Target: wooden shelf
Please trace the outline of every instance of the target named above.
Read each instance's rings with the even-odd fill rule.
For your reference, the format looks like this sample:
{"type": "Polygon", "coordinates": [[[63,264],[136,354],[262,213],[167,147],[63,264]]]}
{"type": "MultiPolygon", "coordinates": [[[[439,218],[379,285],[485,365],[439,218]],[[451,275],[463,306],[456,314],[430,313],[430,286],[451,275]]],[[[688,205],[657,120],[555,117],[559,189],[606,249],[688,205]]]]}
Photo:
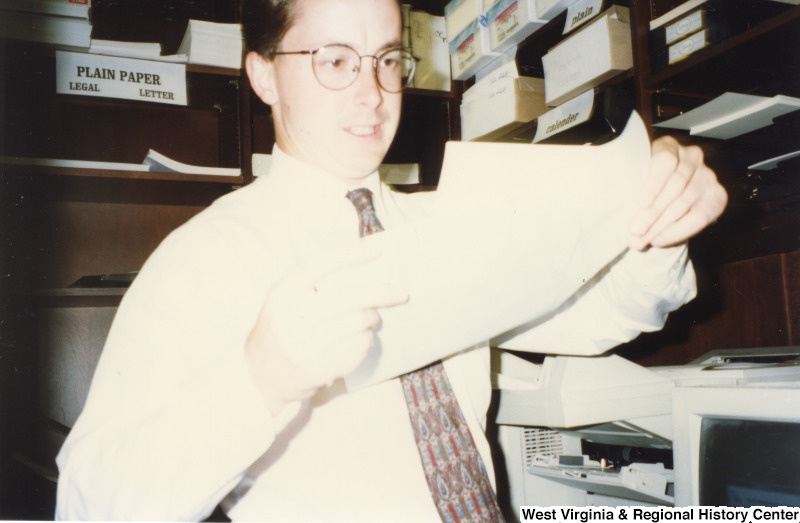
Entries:
{"type": "Polygon", "coordinates": [[[44,307],[114,307],[118,306],[122,298],[127,291],[127,288],[59,288],[55,289],[45,289],[39,290],[34,293],[35,298],[38,305],[44,307]]]}
{"type": "Polygon", "coordinates": [[[436,97],[440,98],[453,99],[456,95],[451,87],[451,91],[445,91],[426,89],[408,88],[403,91],[404,95],[418,96],[429,97],[436,97]]]}
{"type": "Polygon", "coordinates": [[[3,173],[42,176],[48,175],[110,179],[142,180],[180,182],[193,182],[217,184],[225,184],[240,186],[244,184],[244,176],[228,176],[207,174],[191,174],[164,172],[139,171],[104,169],[89,169],[66,167],[50,167],[13,164],[0,164],[3,173]]]}
{"type": "MultiPolygon", "coordinates": [[[[759,177],[748,176],[747,165],[794,150],[792,137],[797,136],[800,113],[777,118],[773,125],[727,140],[704,138],[674,129],[651,128],[653,135],[673,134],[681,143],[701,146],[706,160],[730,195],[728,206],[719,220],[690,241],[690,250],[697,275],[698,298],[672,315],[663,331],[642,336],[622,349],[627,357],[643,364],[667,365],[684,363],[711,349],[797,344],[800,331],[800,299],[795,291],[800,273],[795,269],[800,259],[800,194],[795,183],[785,183],[783,176],[792,176],[790,164],[759,177]]],[[[649,22],[681,4],[683,0],[639,0],[631,4],[635,60],[638,70],[634,78],[640,112],[648,125],[683,114],[728,91],[769,97],[779,94],[800,97],[800,7],[769,1],[737,4],[746,7],[752,4],[755,15],[748,18],[738,13],[731,28],[733,35],[660,70],[653,72],[649,22]]]]}
{"type": "Polygon", "coordinates": [[[215,75],[236,77],[240,77],[242,73],[242,69],[226,68],[222,67],[190,63],[186,63],[186,71],[189,73],[197,73],[215,75]]]}

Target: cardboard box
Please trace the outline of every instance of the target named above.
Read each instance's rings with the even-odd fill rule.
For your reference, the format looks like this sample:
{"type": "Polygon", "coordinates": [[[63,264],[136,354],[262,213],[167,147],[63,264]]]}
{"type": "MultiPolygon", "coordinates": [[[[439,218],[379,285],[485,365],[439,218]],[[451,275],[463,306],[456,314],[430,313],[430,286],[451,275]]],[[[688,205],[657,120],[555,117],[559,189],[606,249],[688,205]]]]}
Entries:
{"type": "Polygon", "coordinates": [[[480,24],[478,20],[474,20],[449,43],[449,47],[452,76],[453,80],[466,80],[488,65],[499,53],[491,51],[490,46],[488,28],[480,24]]]}
{"type": "Polygon", "coordinates": [[[490,46],[493,51],[503,52],[517,45],[535,31],[545,25],[548,21],[537,18],[535,0],[497,0],[487,12],[490,36],[490,46]]]}
{"type": "Polygon", "coordinates": [[[548,105],[555,106],[592,87],[599,85],[604,81],[633,66],[630,25],[628,7],[612,6],[591,22],[557,45],[542,57],[545,80],[546,101],[548,105]]]}
{"type": "Polygon", "coordinates": [[[531,121],[548,110],[544,100],[544,83],[542,79],[527,77],[509,78],[494,83],[491,89],[484,90],[461,105],[462,141],[491,141],[531,121]]]}

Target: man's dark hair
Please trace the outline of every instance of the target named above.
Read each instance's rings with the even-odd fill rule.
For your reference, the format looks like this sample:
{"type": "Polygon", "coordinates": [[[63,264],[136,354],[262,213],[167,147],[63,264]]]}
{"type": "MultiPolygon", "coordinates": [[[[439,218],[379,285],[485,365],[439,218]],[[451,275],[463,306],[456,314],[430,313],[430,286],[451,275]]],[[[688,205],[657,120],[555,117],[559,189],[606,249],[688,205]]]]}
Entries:
{"type": "MultiPolygon", "coordinates": [[[[293,22],[298,9],[296,0],[244,0],[242,8],[242,23],[246,52],[256,52],[264,56],[269,56],[278,51],[280,43],[293,22]]],[[[398,7],[401,2],[397,0],[398,7]]]]}
{"type": "Polygon", "coordinates": [[[268,56],[279,50],[278,46],[291,25],[295,14],[296,0],[244,0],[242,10],[242,23],[246,52],[254,51],[264,56],[268,56]]]}

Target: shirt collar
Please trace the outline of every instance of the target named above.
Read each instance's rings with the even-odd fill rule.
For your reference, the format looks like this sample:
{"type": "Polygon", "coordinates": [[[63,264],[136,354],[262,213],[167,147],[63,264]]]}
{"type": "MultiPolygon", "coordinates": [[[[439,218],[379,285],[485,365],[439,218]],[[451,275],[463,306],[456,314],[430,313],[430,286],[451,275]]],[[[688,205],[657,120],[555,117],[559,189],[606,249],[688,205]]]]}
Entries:
{"type": "MultiPolygon", "coordinates": [[[[347,192],[355,188],[325,170],[302,161],[282,151],[276,144],[273,149],[271,169],[266,177],[276,190],[289,201],[285,202],[298,210],[291,215],[310,230],[323,234],[335,234],[340,230],[345,234],[358,236],[358,218],[354,208],[346,197],[347,192]]],[[[379,219],[384,207],[383,186],[377,170],[364,179],[360,186],[370,189],[373,194],[373,200],[379,219]]]]}

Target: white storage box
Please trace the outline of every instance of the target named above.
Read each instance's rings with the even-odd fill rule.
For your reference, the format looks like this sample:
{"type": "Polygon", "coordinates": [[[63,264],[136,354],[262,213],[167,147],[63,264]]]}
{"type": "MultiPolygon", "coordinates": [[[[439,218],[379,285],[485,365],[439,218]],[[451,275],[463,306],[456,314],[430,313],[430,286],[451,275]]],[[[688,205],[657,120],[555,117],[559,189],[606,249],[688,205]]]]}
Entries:
{"type": "Polygon", "coordinates": [[[578,0],[535,0],[536,11],[538,18],[545,20],[550,20],[565,10],[578,0]]]}
{"type": "Polygon", "coordinates": [[[499,53],[491,51],[490,46],[488,29],[476,19],[450,41],[449,46],[452,76],[453,80],[466,80],[490,63],[499,53]]]}
{"type": "Polygon", "coordinates": [[[453,0],[445,5],[444,14],[448,41],[451,41],[474,21],[479,19],[483,11],[483,0],[453,0]]]}
{"type": "Polygon", "coordinates": [[[497,0],[487,12],[490,36],[490,46],[492,50],[501,53],[515,46],[538,29],[545,25],[548,21],[537,19],[535,0],[497,0]]]}
{"type": "Polygon", "coordinates": [[[545,80],[546,101],[548,105],[555,106],[600,83],[633,66],[630,25],[628,7],[612,6],[594,20],[560,43],[542,57],[545,80]]]}
{"type": "Polygon", "coordinates": [[[494,83],[490,89],[484,90],[461,105],[462,141],[477,140],[488,141],[499,137],[531,121],[548,109],[544,100],[544,83],[542,79],[527,77],[507,78],[494,83]]]}

